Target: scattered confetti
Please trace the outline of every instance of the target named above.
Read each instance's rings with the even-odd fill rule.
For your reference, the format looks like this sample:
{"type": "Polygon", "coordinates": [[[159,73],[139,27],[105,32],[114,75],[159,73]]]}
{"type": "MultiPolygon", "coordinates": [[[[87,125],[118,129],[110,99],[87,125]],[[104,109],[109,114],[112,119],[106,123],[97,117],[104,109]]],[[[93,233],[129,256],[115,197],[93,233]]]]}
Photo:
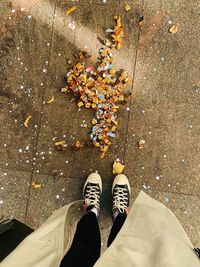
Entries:
{"type": "Polygon", "coordinates": [[[123,171],[125,167],[125,166],[120,163],[119,161],[115,161],[113,165],[113,174],[121,174],[123,171]]]}
{"type": "Polygon", "coordinates": [[[129,4],[126,4],[125,7],[125,9],[127,12],[131,10],[131,8],[129,4]]]}
{"type": "Polygon", "coordinates": [[[143,186],[144,189],[146,190],[150,189],[150,186],[149,186],[144,183],[143,186]]]}
{"type": "Polygon", "coordinates": [[[45,104],[49,104],[53,103],[55,99],[53,95],[52,98],[50,100],[46,101],[45,100],[45,104]]]}
{"type": "MultiPolygon", "coordinates": [[[[117,113],[119,109],[119,104],[125,101],[125,97],[129,95],[125,91],[128,81],[128,75],[126,71],[122,70],[117,74],[112,65],[113,58],[111,51],[107,48],[100,48],[98,60],[99,62],[97,66],[92,70],[91,65],[88,73],[86,70],[89,67],[86,67],[85,59],[90,57],[87,53],[83,52],[79,53],[78,58],[82,61],[72,66],[66,75],[67,81],[67,86],[61,90],[64,93],[73,93],[76,99],[78,108],[84,107],[95,111],[95,117],[92,121],[92,131],[90,135],[90,138],[94,146],[99,148],[102,153],[101,158],[103,159],[111,143],[110,138],[116,137],[115,132],[118,126],[119,122],[117,118],[117,113]]],[[[81,126],[85,125],[85,123],[81,126]]]]}
{"type": "Polygon", "coordinates": [[[164,202],[168,203],[170,201],[169,197],[164,197],[164,202]]]}
{"type": "Polygon", "coordinates": [[[156,180],[160,180],[160,176],[157,175],[155,178],[156,180]]]}
{"type": "Polygon", "coordinates": [[[67,15],[75,11],[77,8],[78,7],[74,6],[70,8],[66,11],[66,13],[67,15]]]}
{"type": "Polygon", "coordinates": [[[78,140],[77,140],[74,146],[74,150],[77,151],[81,149],[82,147],[82,145],[80,141],[78,140]]]}
{"type": "Polygon", "coordinates": [[[32,116],[29,115],[26,119],[24,123],[24,125],[27,129],[29,126],[30,121],[32,117],[32,116]]]}
{"type": "Polygon", "coordinates": [[[177,33],[179,29],[178,26],[174,25],[171,27],[170,26],[169,32],[175,34],[173,33],[177,33]]]}
{"type": "Polygon", "coordinates": [[[41,188],[41,184],[35,183],[33,180],[32,185],[32,186],[34,189],[38,189],[41,188]]]}
{"type": "Polygon", "coordinates": [[[57,141],[56,143],[55,141],[55,146],[58,151],[66,151],[67,149],[67,143],[66,145],[65,141],[57,141]]]}
{"type": "Polygon", "coordinates": [[[120,49],[122,44],[122,40],[124,36],[123,28],[121,22],[121,17],[119,16],[114,16],[115,22],[116,20],[116,25],[114,29],[114,33],[111,36],[115,45],[115,47],[118,51],[120,49]]]}
{"type": "Polygon", "coordinates": [[[146,143],[147,142],[143,139],[142,139],[138,141],[138,145],[139,149],[143,149],[146,143]]]}
{"type": "Polygon", "coordinates": [[[164,56],[161,56],[160,58],[161,62],[165,62],[166,60],[164,56]]]}
{"type": "Polygon", "coordinates": [[[75,27],[75,22],[70,22],[68,25],[69,28],[73,30],[74,30],[76,26],[75,27]]]}

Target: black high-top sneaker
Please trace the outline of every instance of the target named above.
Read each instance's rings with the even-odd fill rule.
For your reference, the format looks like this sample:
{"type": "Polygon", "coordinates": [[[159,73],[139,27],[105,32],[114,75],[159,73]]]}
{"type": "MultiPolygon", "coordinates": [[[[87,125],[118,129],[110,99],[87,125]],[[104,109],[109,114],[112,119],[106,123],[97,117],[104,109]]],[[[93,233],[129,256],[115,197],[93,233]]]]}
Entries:
{"type": "Polygon", "coordinates": [[[85,183],[83,190],[83,195],[84,199],[83,208],[84,213],[91,211],[95,213],[97,217],[99,216],[100,208],[100,197],[102,193],[102,181],[100,175],[96,173],[93,173],[89,175],[85,183]]]}
{"type": "Polygon", "coordinates": [[[113,182],[112,188],[113,206],[113,210],[112,208],[113,214],[113,219],[115,219],[119,213],[124,213],[128,214],[129,207],[130,201],[131,192],[130,185],[128,179],[125,175],[121,174],[120,174],[116,176],[113,182]]]}

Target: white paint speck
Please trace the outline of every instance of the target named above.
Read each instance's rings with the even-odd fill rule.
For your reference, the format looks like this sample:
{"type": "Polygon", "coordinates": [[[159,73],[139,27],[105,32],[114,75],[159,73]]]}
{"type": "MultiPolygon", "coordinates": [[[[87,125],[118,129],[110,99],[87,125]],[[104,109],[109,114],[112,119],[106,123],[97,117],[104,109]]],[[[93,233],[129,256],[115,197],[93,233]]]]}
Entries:
{"type": "Polygon", "coordinates": [[[57,194],[56,197],[56,199],[59,199],[60,197],[61,196],[57,194]]]}

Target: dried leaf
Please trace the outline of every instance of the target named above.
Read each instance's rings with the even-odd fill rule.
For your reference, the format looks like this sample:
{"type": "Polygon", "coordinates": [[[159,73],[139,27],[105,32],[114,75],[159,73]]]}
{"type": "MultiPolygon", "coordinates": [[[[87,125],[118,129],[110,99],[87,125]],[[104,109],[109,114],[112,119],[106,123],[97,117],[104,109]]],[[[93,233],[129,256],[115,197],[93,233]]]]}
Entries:
{"type": "Polygon", "coordinates": [[[177,25],[173,25],[169,30],[170,33],[177,33],[179,29],[177,25]]]}
{"type": "Polygon", "coordinates": [[[76,10],[76,6],[72,6],[74,7],[69,8],[66,12],[67,15],[71,13],[76,10]]]}
{"type": "Polygon", "coordinates": [[[125,166],[120,163],[119,161],[115,161],[113,165],[113,174],[121,174],[122,173],[125,166]]]}
{"type": "Polygon", "coordinates": [[[30,119],[33,117],[29,115],[26,119],[24,123],[24,125],[27,129],[29,127],[30,119]]]}
{"type": "Polygon", "coordinates": [[[44,103],[49,104],[50,104],[54,102],[55,99],[53,95],[52,98],[44,103]]]}
{"type": "Polygon", "coordinates": [[[82,145],[80,141],[78,140],[77,140],[74,146],[74,150],[77,151],[82,148],[82,145]]]}

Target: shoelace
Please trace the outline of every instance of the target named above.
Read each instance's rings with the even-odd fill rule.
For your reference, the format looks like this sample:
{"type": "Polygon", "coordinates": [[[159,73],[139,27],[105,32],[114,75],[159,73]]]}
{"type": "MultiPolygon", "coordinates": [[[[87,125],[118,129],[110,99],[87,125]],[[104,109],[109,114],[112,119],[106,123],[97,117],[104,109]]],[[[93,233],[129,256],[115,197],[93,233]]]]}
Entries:
{"type": "Polygon", "coordinates": [[[88,206],[90,205],[94,205],[98,210],[100,207],[100,202],[99,187],[97,186],[92,185],[88,185],[87,188],[85,195],[85,202],[88,206]]]}
{"type": "Polygon", "coordinates": [[[127,189],[118,187],[119,188],[115,188],[113,199],[113,209],[117,209],[122,213],[124,212],[127,207],[128,201],[128,196],[127,189]]]}

